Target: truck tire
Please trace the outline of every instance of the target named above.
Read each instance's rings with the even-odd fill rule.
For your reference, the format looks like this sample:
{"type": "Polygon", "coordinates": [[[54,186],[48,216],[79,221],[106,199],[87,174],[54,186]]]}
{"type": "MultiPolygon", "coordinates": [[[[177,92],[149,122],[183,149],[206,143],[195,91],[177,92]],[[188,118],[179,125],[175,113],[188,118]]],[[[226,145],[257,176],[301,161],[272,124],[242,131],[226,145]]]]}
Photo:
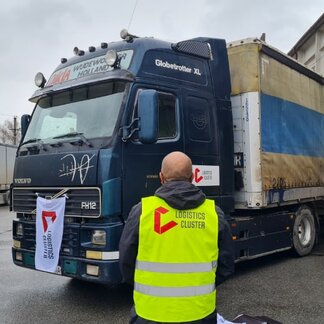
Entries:
{"type": "Polygon", "coordinates": [[[307,206],[303,206],[298,209],[295,215],[295,219],[293,229],[293,247],[298,256],[303,256],[308,255],[312,250],[314,246],[316,237],[316,233],[314,217],[311,210],[307,206]]]}

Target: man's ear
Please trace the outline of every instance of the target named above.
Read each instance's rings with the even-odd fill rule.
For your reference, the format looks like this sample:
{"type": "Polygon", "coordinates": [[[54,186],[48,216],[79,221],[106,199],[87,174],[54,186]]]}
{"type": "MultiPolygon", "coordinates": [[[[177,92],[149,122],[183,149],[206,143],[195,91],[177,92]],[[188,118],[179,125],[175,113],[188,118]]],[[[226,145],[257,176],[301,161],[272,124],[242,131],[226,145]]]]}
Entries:
{"type": "Polygon", "coordinates": [[[190,179],[189,180],[192,184],[192,182],[194,178],[194,173],[192,173],[190,179]]]}
{"type": "Polygon", "coordinates": [[[159,174],[159,176],[161,184],[164,184],[165,183],[165,179],[161,171],[159,174]]]}

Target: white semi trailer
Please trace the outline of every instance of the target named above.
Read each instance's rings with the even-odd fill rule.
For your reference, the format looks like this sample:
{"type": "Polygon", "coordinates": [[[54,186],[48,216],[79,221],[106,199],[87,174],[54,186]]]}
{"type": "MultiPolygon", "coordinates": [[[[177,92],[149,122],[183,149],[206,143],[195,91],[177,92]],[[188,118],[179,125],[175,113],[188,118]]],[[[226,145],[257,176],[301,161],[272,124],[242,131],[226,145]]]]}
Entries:
{"type": "Polygon", "coordinates": [[[17,148],[16,146],[5,144],[0,144],[0,205],[7,204],[9,203],[10,191],[10,185],[12,182],[12,178],[13,174],[14,164],[17,148]]]}

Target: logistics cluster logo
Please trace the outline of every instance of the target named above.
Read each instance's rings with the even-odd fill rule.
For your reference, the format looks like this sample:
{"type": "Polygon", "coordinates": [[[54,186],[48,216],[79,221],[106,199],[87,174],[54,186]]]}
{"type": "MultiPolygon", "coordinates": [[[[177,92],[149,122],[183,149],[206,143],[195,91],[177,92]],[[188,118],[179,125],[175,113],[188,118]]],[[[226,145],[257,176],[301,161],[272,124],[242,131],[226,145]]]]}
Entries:
{"type": "Polygon", "coordinates": [[[194,210],[175,210],[175,217],[178,221],[171,220],[163,225],[162,222],[163,215],[166,215],[169,211],[169,210],[161,206],[154,210],[154,230],[157,234],[161,235],[175,227],[175,226],[179,225],[181,229],[188,230],[206,230],[206,215],[204,211],[194,210]]]}
{"type": "Polygon", "coordinates": [[[154,214],[154,231],[159,234],[162,234],[169,230],[178,225],[178,223],[174,221],[170,221],[163,225],[161,225],[161,217],[170,211],[163,207],[159,207],[155,209],[154,214]]]}
{"type": "Polygon", "coordinates": [[[53,224],[55,221],[57,216],[55,211],[42,211],[42,221],[43,225],[44,233],[46,233],[48,228],[48,223],[50,220],[53,224]]]}
{"type": "Polygon", "coordinates": [[[56,221],[57,217],[55,211],[42,211],[42,221],[44,233],[43,236],[43,258],[46,259],[53,260],[55,259],[54,250],[54,246],[53,239],[52,235],[53,235],[51,230],[48,230],[49,224],[52,223],[52,224],[56,221]]]}

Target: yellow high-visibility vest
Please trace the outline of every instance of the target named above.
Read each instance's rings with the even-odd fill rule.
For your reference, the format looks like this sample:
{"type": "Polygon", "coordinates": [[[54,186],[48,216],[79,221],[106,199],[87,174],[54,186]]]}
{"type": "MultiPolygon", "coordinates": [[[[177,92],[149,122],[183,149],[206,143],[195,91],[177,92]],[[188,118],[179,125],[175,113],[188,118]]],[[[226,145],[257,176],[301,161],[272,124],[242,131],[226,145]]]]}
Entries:
{"type": "Polygon", "coordinates": [[[141,317],[152,321],[163,322],[188,322],[204,318],[213,312],[216,307],[216,290],[215,285],[218,254],[218,218],[213,200],[206,199],[204,203],[196,208],[188,210],[176,210],[169,206],[163,199],[153,196],[142,199],[142,213],[140,217],[138,254],[136,262],[134,286],[134,298],[136,313],[141,317]]]}

